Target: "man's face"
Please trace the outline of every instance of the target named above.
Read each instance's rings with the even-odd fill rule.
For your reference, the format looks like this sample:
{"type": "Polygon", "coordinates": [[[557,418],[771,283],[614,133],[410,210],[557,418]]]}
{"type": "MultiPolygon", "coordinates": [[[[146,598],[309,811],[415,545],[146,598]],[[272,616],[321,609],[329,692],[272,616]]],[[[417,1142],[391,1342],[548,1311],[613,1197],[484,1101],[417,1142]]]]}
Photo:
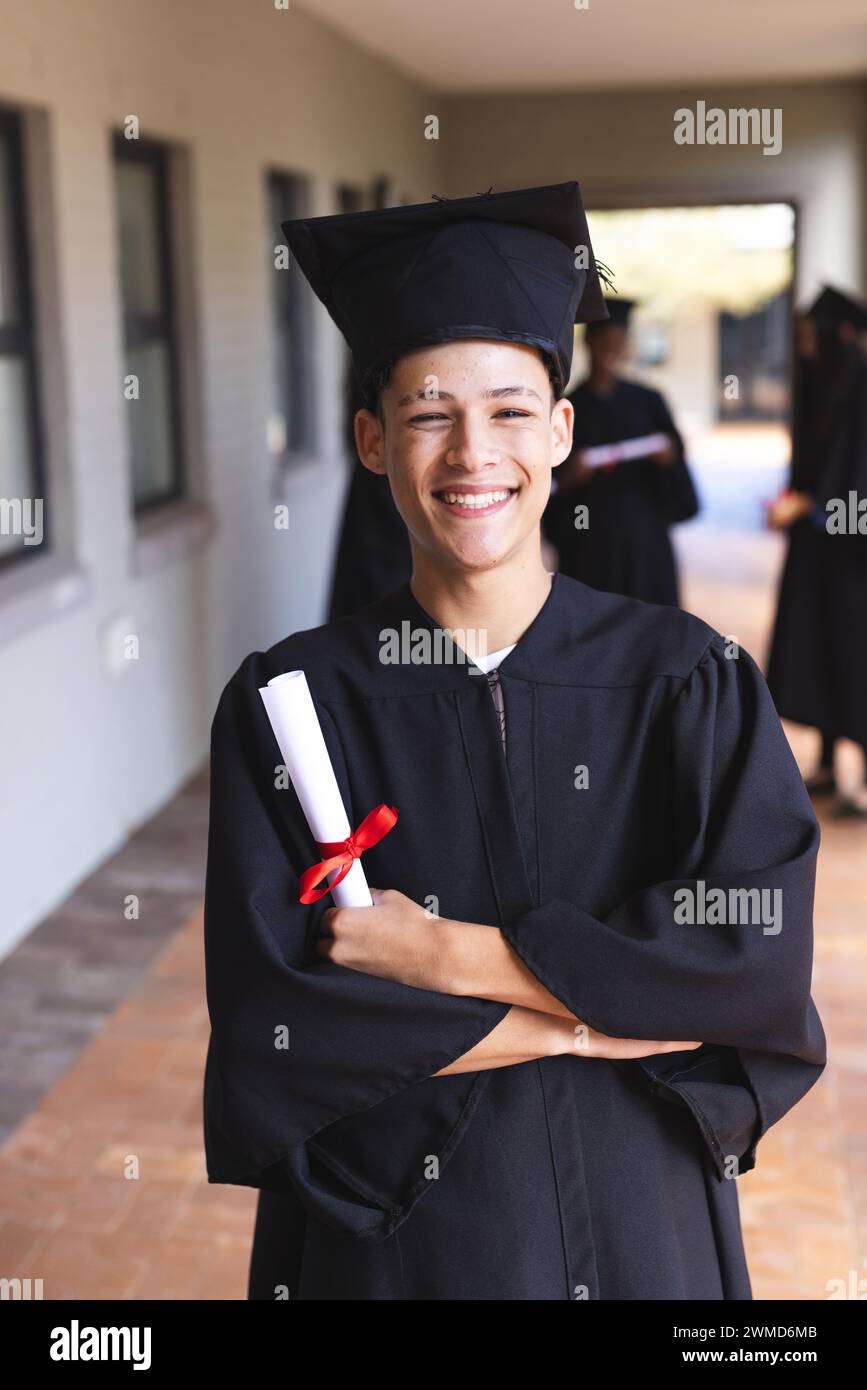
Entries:
{"type": "Polygon", "coordinates": [[[611,375],[616,375],[626,358],[629,344],[628,330],[623,325],[606,323],[599,327],[587,338],[587,348],[593,365],[597,371],[603,371],[611,375]]]}
{"type": "Polygon", "coordinates": [[[550,495],[551,468],[564,460],[570,452],[573,414],[569,401],[559,400],[551,410],[551,384],[539,353],[531,346],[465,339],[420,349],[400,357],[380,398],[386,428],[367,410],[356,415],[356,437],[361,458],[372,471],[387,473],[396,505],[416,545],[447,565],[470,570],[490,569],[530,545],[538,546],[540,518],[550,495]]]}

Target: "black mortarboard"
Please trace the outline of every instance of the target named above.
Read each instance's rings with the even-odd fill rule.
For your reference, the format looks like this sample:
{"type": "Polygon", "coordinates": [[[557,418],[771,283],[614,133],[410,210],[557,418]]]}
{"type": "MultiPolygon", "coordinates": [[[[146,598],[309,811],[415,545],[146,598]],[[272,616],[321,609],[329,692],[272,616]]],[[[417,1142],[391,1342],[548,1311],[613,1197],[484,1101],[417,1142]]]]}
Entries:
{"type": "Polygon", "coordinates": [[[867,329],[867,305],[849,295],[830,286],[825,286],[807,311],[810,316],[818,321],[831,322],[835,324],[848,323],[860,331],[867,329]]]}
{"type": "Polygon", "coordinates": [[[631,314],[637,304],[636,300],[606,296],[604,301],[609,313],[610,323],[627,328],[631,314]]]}
{"type": "Polygon", "coordinates": [[[574,324],[606,319],[607,312],[592,251],[579,185],[573,180],[556,185],[369,211],[282,222],[282,229],[300,267],[349,343],[359,384],[364,390],[374,369],[415,347],[462,338],[482,338],[531,344],[553,354],[563,387],[570,377],[574,324]]]}

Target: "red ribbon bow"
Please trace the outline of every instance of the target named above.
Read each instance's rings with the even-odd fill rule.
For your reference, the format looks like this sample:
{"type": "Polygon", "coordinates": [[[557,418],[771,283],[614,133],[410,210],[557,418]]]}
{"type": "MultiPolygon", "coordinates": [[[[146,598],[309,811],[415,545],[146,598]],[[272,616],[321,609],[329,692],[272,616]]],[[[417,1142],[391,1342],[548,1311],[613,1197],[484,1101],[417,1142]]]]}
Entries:
{"type": "Polygon", "coordinates": [[[364,817],[356,829],[345,840],[338,842],[316,842],[321,850],[328,856],[305,870],[300,877],[301,892],[299,901],[306,904],[315,902],[329,892],[342,881],[350,871],[354,861],[359,858],[364,850],[373,846],[389,832],[398,818],[397,808],[381,803],[364,817]],[[333,881],[320,888],[316,886],[336,868],[341,870],[333,881]]]}

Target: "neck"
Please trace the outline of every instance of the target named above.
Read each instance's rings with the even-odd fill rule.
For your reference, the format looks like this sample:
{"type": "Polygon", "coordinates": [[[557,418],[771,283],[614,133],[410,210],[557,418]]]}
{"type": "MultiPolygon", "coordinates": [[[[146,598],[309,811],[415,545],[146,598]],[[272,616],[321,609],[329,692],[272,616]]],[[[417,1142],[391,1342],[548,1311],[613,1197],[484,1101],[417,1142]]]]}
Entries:
{"type": "Polygon", "coordinates": [[[538,538],[534,537],[535,545],[525,554],[518,554],[489,570],[444,569],[439,558],[420,551],[413,542],[413,571],[409,586],[416,600],[442,629],[469,629],[481,635],[485,650],[492,652],[518,642],[547,600],[553,580],[543,566],[538,538]]]}
{"type": "Polygon", "coordinates": [[[598,394],[610,394],[617,382],[617,375],[605,369],[592,367],[588,376],[588,384],[591,390],[598,394]]]}

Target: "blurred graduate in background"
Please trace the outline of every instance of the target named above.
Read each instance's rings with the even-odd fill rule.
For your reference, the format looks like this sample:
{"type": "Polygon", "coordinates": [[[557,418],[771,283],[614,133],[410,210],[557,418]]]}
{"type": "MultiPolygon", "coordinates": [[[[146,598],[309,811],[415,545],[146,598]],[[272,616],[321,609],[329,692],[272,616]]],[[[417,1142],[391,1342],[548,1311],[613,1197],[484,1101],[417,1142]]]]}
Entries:
{"type": "Polygon", "coordinates": [[[819,729],[822,737],[819,770],[807,783],[812,795],[838,790],[837,813],[867,817],[867,785],[845,790],[835,775],[834,754],[836,742],[844,737],[861,745],[867,765],[867,535],[851,525],[850,492],[856,496],[854,515],[867,524],[856,505],[867,496],[867,359],[860,336],[867,330],[867,307],[846,294],[826,286],[808,311],[796,319],[792,423],[792,456],[790,485],[768,508],[768,525],[788,532],[789,546],[781,582],[768,674],[769,685],[781,717],[819,729]],[[840,533],[836,517],[844,503],[850,516],[849,528],[840,533]]]}
{"type": "Polygon", "coordinates": [[[629,319],[635,301],[607,298],[610,319],[587,326],[585,339],[590,359],[589,374],[568,397],[574,406],[573,453],[557,471],[556,488],[543,518],[543,532],[558,551],[560,571],[592,587],[656,603],[678,606],[679,600],[677,568],[668,528],[673,524],[691,518],[698,510],[698,501],[686,461],[683,442],[661,393],[619,375],[629,347],[629,319]]]}
{"type": "Polygon", "coordinates": [[[333,620],[356,611],[370,602],[383,598],[408,579],[411,572],[411,551],[406,527],[395,505],[386,479],[364,467],[357,455],[354,431],[355,414],[366,405],[358,386],[353,368],[349,363],[345,387],[345,445],[352,464],[352,476],[347,492],[335,558],[327,620],[333,620]]]}

